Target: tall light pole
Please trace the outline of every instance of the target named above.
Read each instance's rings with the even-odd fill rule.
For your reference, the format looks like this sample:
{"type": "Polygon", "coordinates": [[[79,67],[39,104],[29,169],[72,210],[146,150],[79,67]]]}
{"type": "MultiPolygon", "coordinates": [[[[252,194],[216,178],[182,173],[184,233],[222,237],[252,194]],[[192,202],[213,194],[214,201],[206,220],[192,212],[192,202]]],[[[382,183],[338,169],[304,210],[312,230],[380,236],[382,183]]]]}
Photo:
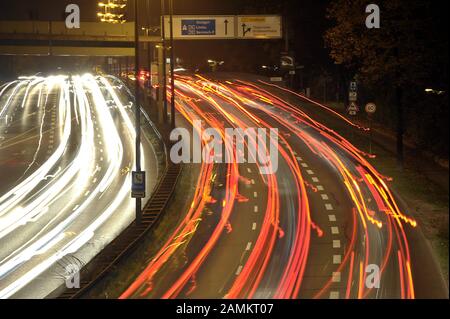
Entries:
{"type": "MultiPolygon", "coordinates": [[[[139,75],[139,33],[138,4],[138,0],[135,0],[135,133],[136,137],[135,139],[136,169],[136,173],[141,173],[141,151],[140,147],[141,143],[141,134],[140,125],[141,121],[140,112],[140,98],[139,75]]],[[[142,221],[142,211],[141,207],[142,203],[140,197],[136,197],[136,224],[140,225],[142,221]]]]}
{"type": "Polygon", "coordinates": [[[165,36],[166,38],[165,29],[165,0],[161,0],[161,4],[162,24],[161,28],[162,38],[162,49],[163,71],[162,73],[163,77],[163,120],[164,124],[167,124],[167,113],[168,109],[167,100],[167,78],[166,61],[167,57],[166,50],[166,45],[165,36]]]}
{"type": "Polygon", "coordinates": [[[171,66],[170,64],[171,70],[171,128],[174,129],[175,127],[175,81],[174,66],[175,62],[174,47],[174,43],[173,22],[173,0],[169,0],[170,20],[170,36],[171,58],[170,57],[171,66]]]}

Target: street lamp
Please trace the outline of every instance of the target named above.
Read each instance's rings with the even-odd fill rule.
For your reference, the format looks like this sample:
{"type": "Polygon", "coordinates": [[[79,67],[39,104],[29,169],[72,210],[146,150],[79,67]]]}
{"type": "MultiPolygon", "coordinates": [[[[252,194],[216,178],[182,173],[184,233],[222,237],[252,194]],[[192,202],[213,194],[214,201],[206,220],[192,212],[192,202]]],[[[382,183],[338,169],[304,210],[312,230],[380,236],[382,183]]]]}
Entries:
{"type": "Polygon", "coordinates": [[[174,48],[174,43],[173,22],[173,0],[169,0],[170,12],[170,36],[171,56],[171,60],[170,58],[171,66],[171,128],[174,129],[175,127],[175,80],[174,67],[175,63],[174,48]]]}
{"type": "MultiPolygon", "coordinates": [[[[135,86],[135,133],[136,137],[135,139],[136,167],[136,174],[140,174],[142,172],[141,167],[141,132],[140,127],[141,123],[140,108],[140,101],[139,74],[139,30],[138,7],[138,0],[135,0],[134,5],[135,3],[135,79],[136,77],[135,86]]],[[[136,224],[140,225],[142,221],[142,211],[141,206],[142,204],[140,196],[136,196],[136,224]]],[[[145,174],[144,177],[145,180],[145,174]]]]}
{"type": "Polygon", "coordinates": [[[98,7],[102,9],[103,12],[98,12],[97,15],[100,19],[101,22],[113,23],[114,24],[121,23],[125,23],[124,14],[123,10],[126,6],[128,0],[108,0],[108,2],[99,2],[98,7]]]}

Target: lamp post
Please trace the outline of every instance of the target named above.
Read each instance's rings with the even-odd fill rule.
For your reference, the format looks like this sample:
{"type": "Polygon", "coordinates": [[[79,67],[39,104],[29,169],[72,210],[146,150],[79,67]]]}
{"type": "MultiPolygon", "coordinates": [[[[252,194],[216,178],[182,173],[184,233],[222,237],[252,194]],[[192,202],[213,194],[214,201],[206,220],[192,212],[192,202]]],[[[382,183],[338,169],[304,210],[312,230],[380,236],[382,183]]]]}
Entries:
{"type": "Polygon", "coordinates": [[[173,22],[173,0],[169,0],[170,20],[170,38],[171,56],[170,60],[171,76],[171,129],[175,129],[175,81],[174,66],[175,62],[174,47],[174,43],[173,22]]]}
{"type": "Polygon", "coordinates": [[[163,76],[163,80],[162,78],[163,84],[163,123],[166,124],[167,122],[167,113],[168,109],[167,100],[167,78],[166,61],[167,57],[166,50],[166,45],[165,36],[166,38],[165,29],[165,0],[161,0],[161,5],[162,23],[161,27],[162,39],[162,50],[163,70],[162,74],[163,76]]]}
{"type": "MultiPolygon", "coordinates": [[[[138,0],[135,0],[135,133],[136,137],[135,139],[136,167],[136,172],[139,173],[141,172],[141,151],[140,147],[141,143],[141,134],[140,125],[141,121],[140,116],[140,98],[139,75],[139,37],[138,4],[138,0]]],[[[136,224],[140,225],[142,221],[142,211],[141,207],[142,203],[140,197],[136,197],[136,224]]]]}

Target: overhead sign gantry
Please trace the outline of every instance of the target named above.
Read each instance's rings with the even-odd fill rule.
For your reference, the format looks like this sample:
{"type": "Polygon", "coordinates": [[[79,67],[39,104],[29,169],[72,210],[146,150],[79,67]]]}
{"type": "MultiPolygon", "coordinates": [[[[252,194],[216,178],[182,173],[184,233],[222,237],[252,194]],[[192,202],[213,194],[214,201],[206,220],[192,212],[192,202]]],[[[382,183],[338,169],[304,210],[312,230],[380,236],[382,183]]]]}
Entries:
{"type": "MultiPolygon", "coordinates": [[[[231,39],[282,39],[282,21],[281,16],[265,16],[261,15],[245,16],[203,16],[177,15],[173,17],[173,25],[174,39],[179,40],[196,40],[231,39]]],[[[170,39],[170,16],[164,16],[165,30],[165,38],[170,39]]]]}

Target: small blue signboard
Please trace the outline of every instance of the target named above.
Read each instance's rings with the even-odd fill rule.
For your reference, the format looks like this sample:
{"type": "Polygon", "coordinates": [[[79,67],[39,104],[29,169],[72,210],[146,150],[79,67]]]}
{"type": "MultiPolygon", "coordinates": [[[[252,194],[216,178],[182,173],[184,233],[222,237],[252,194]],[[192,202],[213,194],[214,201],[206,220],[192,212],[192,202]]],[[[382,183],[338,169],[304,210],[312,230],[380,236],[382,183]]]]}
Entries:
{"type": "Polygon", "coordinates": [[[183,36],[207,36],[216,35],[216,19],[182,19],[181,23],[182,33],[183,36]]]}
{"type": "Polygon", "coordinates": [[[132,198],[145,198],[146,194],[146,181],[145,172],[137,172],[133,171],[132,174],[132,198]]]}

